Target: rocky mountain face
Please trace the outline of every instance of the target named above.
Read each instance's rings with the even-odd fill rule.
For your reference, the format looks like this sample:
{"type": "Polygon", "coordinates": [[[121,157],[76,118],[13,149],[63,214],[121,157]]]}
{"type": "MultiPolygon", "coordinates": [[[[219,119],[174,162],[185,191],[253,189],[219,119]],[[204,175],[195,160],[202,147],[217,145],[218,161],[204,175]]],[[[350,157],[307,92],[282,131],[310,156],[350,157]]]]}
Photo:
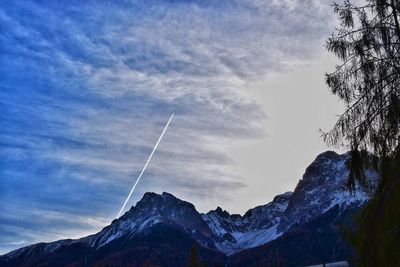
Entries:
{"type": "Polygon", "coordinates": [[[322,266],[322,263],[327,263],[347,260],[351,257],[353,253],[349,244],[343,239],[338,226],[343,225],[347,227],[351,227],[351,220],[349,219],[353,213],[359,209],[349,207],[342,209],[338,206],[335,207],[303,224],[293,224],[286,232],[276,239],[260,246],[239,251],[228,258],[229,266],[283,266],[288,267],[311,266],[322,266]]]}
{"type": "Polygon", "coordinates": [[[215,249],[213,239],[213,235],[208,226],[204,221],[201,216],[196,210],[193,204],[183,201],[168,193],[158,194],[149,192],[144,194],[142,199],[119,219],[113,221],[111,225],[106,227],[100,232],[92,236],[80,240],[86,243],[92,247],[97,248],[104,246],[110,242],[121,237],[133,239],[136,235],[145,233],[151,230],[152,226],[159,224],[164,224],[181,229],[188,234],[204,247],[215,249]]]}
{"type": "Polygon", "coordinates": [[[115,266],[168,266],[186,266],[187,258],[194,243],[198,246],[201,258],[214,265],[222,264],[226,260],[226,256],[216,248],[211,230],[192,204],[181,200],[168,193],[159,194],[153,193],[146,193],[140,201],[121,217],[115,220],[108,226],[96,234],[79,239],[70,239],[57,241],[49,243],[40,243],[14,251],[0,257],[0,266],[115,266]]]}
{"type": "MultiPolygon", "coordinates": [[[[328,151],[319,155],[309,167],[307,167],[302,179],[298,183],[290,199],[287,207],[283,215],[277,231],[284,232],[291,225],[304,223],[317,216],[324,213],[337,205],[343,209],[349,206],[360,206],[368,200],[373,190],[372,188],[362,188],[357,185],[355,192],[349,192],[345,187],[349,171],[345,163],[349,160],[348,154],[339,155],[333,151],[328,151]]],[[[366,173],[367,179],[372,186],[378,177],[377,173],[367,169],[366,173]]]]}
{"type": "Polygon", "coordinates": [[[276,230],[289,202],[292,192],[288,192],[283,194],[276,196],[273,201],[265,205],[259,206],[249,210],[242,216],[236,214],[230,215],[227,211],[223,211],[220,207],[207,213],[202,215],[204,220],[208,225],[213,233],[216,246],[221,251],[229,255],[245,248],[254,247],[265,243],[276,238],[280,235],[276,230]]]}
{"type": "MultiPolygon", "coordinates": [[[[113,222],[98,233],[84,238],[72,240],[64,240],[48,243],[40,243],[13,251],[0,257],[0,266],[35,266],[39,265],[64,266],[186,266],[193,244],[197,245],[199,257],[210,265],[245,266],[292,266],[317,263],[324,260],[341,260],[351,254],[351,249],[342,239],[336,226],[347,222],[351,213],[358,210],[368,199],[371,190],[358,187],[352,194],[344,189],[348,173],[346,163],[349,158],[347,154],[340,155],[328,151],[318,156],[308,168],[293,192],[289,192],[276,196],[270,203],[250,209],[244,215],[230,214],[219,207],[205,214],[200,214],[191,203],[179,199],[168,193],[159,194],[146,193],[140,201],[121,217],[113,222]]],[[[367,169],[366,173],[371,185],[377,178],[377,174],[367,169]]]]}
{"type": "MultiPolygon", "coordinates": [[[[348,154],[340,155],[332,151],[328,151],[319,155],[309,167],[307,168],[303,177],[298,183],[293,193],[289,192],[276,196],[273,201],[265,205],[259,206],[249,210],[243,216],[237,215],[231,215],[219,208],[202,215],[214,235],[215,242],[219,250],[229,255],[244,249],[258,246],[273,240],[286,233],[292,225],[299,225],[304,224],[314,219],[335,207],[340,211],[345,210],[348,208],[356,209],[363,205],[368,199],[374,188],[367,189],[357,186],[355,191],[351,193],[345,189],[345,186],[349,172],[346,163],[349,158],[348,154]]],[[[377,179],[377,174],[367,169],[366,173],[367,179],[372,186],[377,179]]]]}

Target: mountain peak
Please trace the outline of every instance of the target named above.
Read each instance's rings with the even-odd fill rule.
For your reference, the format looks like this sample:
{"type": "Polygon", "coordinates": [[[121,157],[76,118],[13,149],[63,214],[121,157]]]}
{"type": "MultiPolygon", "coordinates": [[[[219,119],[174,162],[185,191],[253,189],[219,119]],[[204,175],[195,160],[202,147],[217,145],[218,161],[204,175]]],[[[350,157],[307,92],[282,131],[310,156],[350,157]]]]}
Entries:
{"type": "MultiPolygon", "coordinates": [[[[344,189],[346,183],[349,175],[349,170],[346,163],[350,158],[350,153],[338,154],[332,151],[327,151],[318,155],[314,161],[307,167],[303,176],[297,185],[291,197],[284,215],[278,228],[281,231],[296,223],[304,223],[315,217],[315,213],[321,214],[336,206],[342,209],[351,206],[361,206],[368,198],[368,194],[365,188],[357,187],[357,191],[352,194],[348,191],[344,189]]],[[[367,180],[378,180],[378,173],[372,170],[366,170],[367,180]]]]}
{"type": "Polygon", "coordinates": [[[162,196],[167,197],[177,198],[172,194],[167,192],[163,192],[162,195],[162,196]]]}
{"type": "Polygon", "coordinates": [[[144,200],[144,201],[156,199],[160,199],[159,200],[168,198],[171,199],[179,199],[172,195],[173,194],[166,192],[162,192],[164,193],[160,194],[153,192],[145,192],[141,200],[140,201],[144,200]]]}
{"type": "Polygon", "coordinates": [[[291,191],[287,191],[287,192],[277,195],[274,197],[273,202],[284,202],[288,201],[288,200],[291,196],[294,193],[291,191]]]}
{"type": "Polygon", "coordinates": [[[139,209],[145,209],[149,207],[149,206],[156,207],[164,207],[171,206],[179,204],[184,205],[188,205],[194,208],[193,204],[190,203],[182,200],[167,192],[162,192],[164,193],[160,194],[153,192],[147,192],[143,195],[142,199],[137,202],[135,206],[132,206],[131,210],[136,208],[139,209]]]}
{"type": "Polygon", "coordinates": [[[151,199],[159,197],[160,195],[154,192],[148,192],[144,193],[144,194],[141,200],[147,199],[151,199]]]}
{"type": "Polygon", "coordinates": [[[316,158],[316,160],[324,158],[335,158],[341,155],[339,155],[339,154],[334,151],[329,150],[324,152],[323,152],[319,154],[316,158]]]}
{"type": "MultiPolygon", "coordinates": [[[[344,210],[357,209],[368,199],[368,195],[359,187],[353,195],[341,189],[348,176],[348,169],[345,163],[350,158],[350,153],[338,154],[332,151],[327,151],[317,156],[306,170],[304,175],[293,192],[287,192],[276,196],[270,203],[258,206],[247,211],[243,216],[236,214],[231,214],[220,207],[205,214],[199,214],[193,204],[182,200],[167,192],[160,193],[147,192],[129,211],[96,234],[79,239],[71,240],[62,240],[50,243],[41,243],[17,250],[0,258],[0,264],[14,262],[18,263],[20,259],[42,258],[51,255],[64,255],[76,249],[88,254],[93,253],[103,255],[105,251],[115,249],[116,253],[120,253],[120,249],[124,249],[140,244],[141,249],[147,247],[149,243],[157,246],[160,242],[160,238],[169,237],[164,242],[175,248],[186,244],[188,248],[196,241],[201,249],[207,249],[213,253],[217,251],[230,255],[244,249],[248,249],[265,244],[298,230],[297,225],[303,225],[310,224],[314,230],[314,220],[325,214],[333,214],[334,218],[338,217],[344,210]],[[185,238],[186,242],[182,242],[180,238],[185,238]]],[[[369,169],[367,173],[368,178],[377,179],[377,173],[369,169]]],[[[166,255],[170,256],[170,251],[166,251],[166,255]]],[[[126,250],[130,256],[132,251],[126,250]]]]}

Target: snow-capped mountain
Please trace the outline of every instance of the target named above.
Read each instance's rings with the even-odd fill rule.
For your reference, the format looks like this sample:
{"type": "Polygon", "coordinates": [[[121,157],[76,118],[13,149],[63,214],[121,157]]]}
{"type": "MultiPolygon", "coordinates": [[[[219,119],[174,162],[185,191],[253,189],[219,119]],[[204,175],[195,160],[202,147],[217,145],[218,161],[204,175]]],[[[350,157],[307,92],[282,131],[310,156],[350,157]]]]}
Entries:
{"type": "MultiPolygon", "coordinates": [[[[345,209],[348,207],[358,207],[365,203],[369,198],[371,191],[357,186],[357,190],[351,193],[345,189],[345,186],[349,172],[346,163],[349,159],[348,153],[340,155],[332,151],[328,151],[319,155],[307,169],[303,177],[297,185],[293,193],[289,192],[276,196],[272,202],[249,210],[243,216],[237,215],[231,215],[219,208],[202,215],[204,219],[207,223],[215,236],[216,245],[218,249],[227,254],[232,254],[243,249],[259,246],[275,239],[285,233],[292,224],[303,224],[333,208],[338,205],[340,209],[345,209]]],[[[368,179],[372,184],[377,178],[377,173],[369,170],[366,173],[368,179]]]]}
{"type": "Polygon", "coordinates": [[[214,235],[214,239],[219,250],[227,254],[231,254],[242,249],[253,247],[263,244],[278,237],[279,235],[276,230],[282,216],[286,209],[292,193],[287,191],[286,193],[276,196],[273,201],[265,205],[259,206],[249,210],[242,216],[236,214],[230,215],[227,211],[223,211],[220,207],[203,215],[204,220],[206,221],[214,235]]]}
{"type": "MultiPolygon", "coordinates": [[[[147,192],[140,201],[121,217],[113,222],[98,233],[84,238],[72,240],[64,240],[48,243],[41,243],[16,250],[0,257],[0,265],[13,266],[25,265],[30,266],[45,263],[51,265],[75,264],[79,267],[82,262],[94,264],[107,264],[115,261],[131,259],[144,264],[149,257],[162,266],[184,266],[192,244],[196,243],[200,249],[200,256],[208,262],[226,264],[227,256],[243,264],[243,258],[234,255],[246,255],[263,244],[270,244],[267,249],[295,233],[312,232],[314,228],[306,225],[316,224],[324,229],[328,229],[335,237],[340,238],[339,234],[333,230],[333,219],[337,224],[349,210],[357,209],[367,201],[370,191],[357,187],[352,195],[344,189],[348,174],[346,163],[349,158],[348,154],[341,155],[328,151],[318,156],[308,168],[293,192],[289,192],[276,196],[270,203],[250,209],[244,215],[230,214],[219,207],[205,214],[200,214],[191,203],[179,199],[168,193],[159,194],[147,192]],[[171,265],[164,264],[171,261],[175,263],[171,265]],[[241,253],[245,248],[246,254],[241,253]],[[324,216],[330,220],[323,220],[324,216]]],[[[367,170],[367,178],[372,182],[377,179],[377,174],[367,170]]]]}
{"type": "Polygon", "coordinates": [[[357,183],[355,192],[347,191],[345,187],[348,179],[349,171],[347,167],[347,163],[349,159],[349,154],[347,153],[340,155],[332,151],[328,151],[321,154],[307,167],[302,179],[298,183],[289,201],[278,228],[278,231],[283,232],[287,230],[290,225],[304,223],[317,216],[326,212],[337,205],[342,209],[351,206],[359,206],[365,203],[371,196],[375,182],[378,178],[378,174],[371,170],[366,170],[367,181],[370,186],[366,188],[362,188],[357,183]]]}
{"type": "Polygon", "coordinates": [[[29,255],[29,257],[33,257],[41,255],[48,255],[60,249],[70,246],[81,246],[88,249],[98,250],[112,243],[121,241],[126,242],[134,239],[140,236],[144,236],[150,232],[158,225],[166,225],[172,228],[180,229],[194,239],[201,245],[211,249],[215,249],[213,235],[210,229],[200,214],[196,210],[193,204],[183,201],[168,193],[157,194],[151,192],[147,192],[140,201],[122,216],[114,221],[98,233],[82,238],[73,240],[69,239],[48,243],[41,243],[14,251],[7,254],[3,257],[11,259],[19,257],[21,255],[29,255]]]}
{"type": "Polygon", "coordinates": [[[113,221],[111,225],[106,227],[100,232],[94,235],[81,239],[92,247],[97,248],[105,245],[114,240],[122,237],[131,239],[140,234],[150,231],[152,226],[158,224],[165,224],[182,229],[202,245],[211,248],[215,248],[212,233],[209,228],[195,208],[193,204],[181,200],[170,194],[165,192],[160,195],[155,193],[148,192],[144,194],[142,199],[119,219],[113,221]]]}

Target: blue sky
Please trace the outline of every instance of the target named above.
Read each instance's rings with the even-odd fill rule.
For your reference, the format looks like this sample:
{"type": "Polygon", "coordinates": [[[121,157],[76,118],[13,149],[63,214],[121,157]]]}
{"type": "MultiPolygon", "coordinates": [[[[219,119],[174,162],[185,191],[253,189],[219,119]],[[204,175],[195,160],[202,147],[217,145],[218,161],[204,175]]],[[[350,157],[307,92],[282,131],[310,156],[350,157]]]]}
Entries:
{"type": "MultiPolygon", "coordinates": [[[[242,212],[256,204],[267,203],[276,193],[292,189],[298,179],[297,172],[323,148],[318,138],[317,127],[326,126],[324,116],[337,110],[336,104],[323,89],[323,93],[304,90],[308,103],[301,103],[301,97],[293,99],[299,89],[295,82],[286,84],[293,78],[306,83],[305,88],[320,87],[323,79],[321,66],[331,66],[332,60],[323,54],[323,41],[334,26],[331,7],[324,1],[269,1],[253,0],[231,1],[147,1],[12,1],[0,7],[1,82],[0,99],[0,204],[0,254],[35,242],[87,235],[107,225],[116,215],[171,113],[176,115],[129,205],[133,204],[147,191],[167,191],[192,202],[203,212],[221,205],[231,211],[242,212]],[[320,115],[312,126],[311,149],[296,149],[305,153],[288,153],[280,148],[295,148],[296,144],[271,133],[281,130],[278,122],[274,114],[293,114],[298,103],[307,106],[321,100],[320,115]],[[296,172],[282,172],[259,161],[274,156],[278,159],[288,158],[296,172]],[[296,71],[302,69],[319,74],[306,79],[296,71]],[[269,189],[257,191],[260,185],[269,189]]],[[[309,134],[299,129],[299,136],[309,134]]]]}

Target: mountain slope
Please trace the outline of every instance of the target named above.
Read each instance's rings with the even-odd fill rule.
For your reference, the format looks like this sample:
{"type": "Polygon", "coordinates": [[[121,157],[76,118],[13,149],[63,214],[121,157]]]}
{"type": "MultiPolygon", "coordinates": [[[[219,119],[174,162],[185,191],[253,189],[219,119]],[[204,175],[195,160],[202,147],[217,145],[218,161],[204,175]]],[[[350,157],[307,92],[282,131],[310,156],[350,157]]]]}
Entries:
{"type": "Polygon", "coordinates": [[[340,155],[330,150],[319,155],[315,159],[306,170],[304,175],[297,185],[293,193],[289,192],[276,196],[273,201],[265,205],[259,206],[246,212],[244,216],[236,215],[231,215],[220,208],[218,208],[203,215],[204,220],[208,223],[215,237],[216,245],[218,249],[229,255],[244,249],[259,246],[275,239],[286,233],[291,226],[295,224],[304,224],[337,206],[343,210],[349,207],[356,209],[362,206],[368,199],[373,190],[374,181],[378,178],[377,173],[369,170],[366,171],[367,181],[371,186],[370,190],[359,187],[358,185],[353,193],[348,192],[345,188],[349,171],[346,164],[349,159],[348,153],[340,155]]]}
{"type": "Polygon", "coordinates": [[[178,199],[171,194],[165,192],[161,195],[154,193],[146,193],[140,201],[120,218],[97,234],[83,239],[81,239],[92,247],[97,248],[103,246],[111,241],[122,237],[129,238],[133,238],[139,233],[146,232],[152,226],[160,223],[173,226],[182,229],[203,246],[214,249],[213,235],[209,228],[195,208],[191,203],[178,199]]]}
{"type": "Polygon", "coordinates": [[[317,156],[315,160],[308,166],[302,178],[298,183],[290,199],[286,210],[283,215],[279,226],[278,231],[282,232],[287,230],[290,225],[296,224],[301,224],[307,222],[318,215],[326,212],[330,209],[337,205],[344,207],[351,205],[360,206],[364,204],[371,196],[375,182],[378,178],[378,174],[374,171],[366,170],[367,183],[370,184],[370,188],[361,188],[357,183],[355,192],[349,192],[345,187],[348,177],[349,171],[346,165],[350,155],[347,153],[340,155],[332,151],[327,151],[317,156]]]}
{"type": "Polygon", "coordinates": [[[273,201],[265,205],[259,206],[249,210],[242,216],[236,214],[232,215],[218,207],[218,208],[203,215],[203,219],[206,221],[214,235],[216,245],[220,250],[228,255],[245,248],[254,247],[265,243],[279,236],[276,231],[276,229],[280,221],[280,218],[284,212],[288,204],[292,192],[287,192],[287,193],[276,196],[273,201]]]}
{"type": "Polygon", "coordinates": [[[272,241],[261,246],[240,251],[229,258],[229,266],[259,266],[278,267],[283,266],[290,267],[307,266],[330,262],[342,261],[350,258],[352,254],[352,250],[350,246],[341,236],[338,226],[343,225],[351,226],[351,214],[357,210],[350,207],[342,209],[337,205],[327,212],[312,219],[308,222],[303,224],[294,224],[283,235],[272,241]]]}
{"type": "Polygon", "coordinates": [[[0,265],[11,266],[27,266],[48,265],[52,266],[81,265],[84,261],[88,265],[93,264],[97,266],[113,266],[112,262],[127,262],[134,261],[136,265],[149,264],[165,266],[186,266],[188,256],[193,244],[197,244],[200,256],[210,263],[221,263],[225,261],[225,255],[215,249],[212,233],[200,215],[192,204],[178,199],[169,193],[164,193],[160,195],[153,193],[146,193],[140,201],[120,218],[114,221],[97,234],[74,240],[62,240],[46,244],[40,243],[17,250],[0,257],[0,265]]]}
{"type": "MultiPolygon", "coordinates": [[[[147,266],[186,266],[193,243],[198,247],[200,259],[212,265],[223,264],[230,266],[291,266],[317,263],[321,261],[342,260],[352,254],[349,246],[343,241],[337,228],[337,224],[347,224],[351,213],[357,211],[367,200],[372,190],[363,189],[358,186],[352,195],[343,189],[347,180],[348,170],[345,164],[349,158],[348,154],[339,155],[329,151],[319,155],[307,169],[293,192],[289,192],[276,196],[270,203],[250,209],[244,215],[230,214],[219,207],[205,214],[200,214],[191,203],[179,199],[168,193],[159,194],[147,192],[140,201],[121,217],[113,222],[98,233],[84,238],[72,240],[68,239],[49,243],[40,243],[13,251],[0,257],[0,266],[80,266],[84,265],[109,266],[147,266]]],[[[374,184],[378,175],[370,170],[366,172],[370,184],[374,184]]]]}

